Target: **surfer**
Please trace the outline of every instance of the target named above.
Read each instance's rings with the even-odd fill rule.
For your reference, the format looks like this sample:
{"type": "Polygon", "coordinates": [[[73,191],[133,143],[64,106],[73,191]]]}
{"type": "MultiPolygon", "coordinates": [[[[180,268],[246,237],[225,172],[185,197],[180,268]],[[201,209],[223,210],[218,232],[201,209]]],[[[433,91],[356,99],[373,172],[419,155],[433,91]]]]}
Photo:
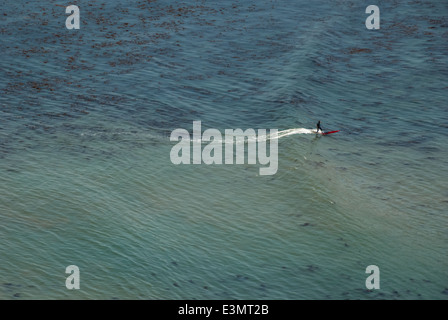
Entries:
{"type": "Polygon", "coordinates": [[[323,129],[321,128],[321,124],[320,120],[319,120],[316,126],[317,126],[317,130],[316,133],[319,133],[319,129],[323,134],[323,129]]]}

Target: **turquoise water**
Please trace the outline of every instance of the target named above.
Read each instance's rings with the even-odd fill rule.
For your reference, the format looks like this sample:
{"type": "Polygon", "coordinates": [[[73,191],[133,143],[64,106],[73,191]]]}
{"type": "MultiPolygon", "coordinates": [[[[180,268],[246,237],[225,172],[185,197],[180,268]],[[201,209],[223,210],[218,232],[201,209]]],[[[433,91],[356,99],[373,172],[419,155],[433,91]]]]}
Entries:
{"type": "Polygon", "coordinates": [[[18,1],[4,4],[0,16],[1,77],[0,82],[0,299],[446,299],[448,292],[447,148],[448,122],[447,94],[448,8],[446,1],[417,2],[400,0],[393,3],[381,2],[381,30],[369,31],[364,27],[366,5],[350,1],[225,1],[80,1],[81,30],[65,29],[65,8],[54,1],[36,1],[31,8],[18,1]],[[278,139],[278,172],[272,176],[259,175],[260,165],[172,165],[170,134],[176,127],[191,130],[195,120],[200,120],[204,129],[252,128],[288,130],[302,128],[313,129],[319,119],[324,129],[342,131],[326,137],[296,133],[278,139]],[[65,267],[77,264],[81,273],[81,290],[67,290],[65,267]],[[366,291],[366,266],[377,265],[380,270],[380,290],[366,291]]]}

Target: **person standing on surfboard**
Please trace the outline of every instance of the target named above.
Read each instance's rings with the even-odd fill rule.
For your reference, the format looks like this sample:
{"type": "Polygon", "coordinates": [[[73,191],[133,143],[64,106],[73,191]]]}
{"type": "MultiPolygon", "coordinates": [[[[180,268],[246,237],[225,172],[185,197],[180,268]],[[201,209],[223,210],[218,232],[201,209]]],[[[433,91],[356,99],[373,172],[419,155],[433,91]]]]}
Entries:
{"type": "Polygon", "coordinates": [[[324,132],[322,128],[321,129],[321,125],[320,122],[321,124],[320,120],[319,120],[316,126],[317,126],[317,130],[316,133],[319,133],[319,129],[322,133],[324,132]]]}

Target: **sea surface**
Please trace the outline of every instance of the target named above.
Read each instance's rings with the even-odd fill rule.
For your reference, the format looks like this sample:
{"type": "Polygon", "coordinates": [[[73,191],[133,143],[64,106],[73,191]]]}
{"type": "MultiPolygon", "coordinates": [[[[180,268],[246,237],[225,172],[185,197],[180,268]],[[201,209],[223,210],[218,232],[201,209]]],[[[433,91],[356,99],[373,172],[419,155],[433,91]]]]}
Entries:
{"type": "Polygon", "coordinates": [[[0,24],[0,299],[448,299],[448,2],[444,0],[418,1],[414,0],[376,1],[380,9],[380,30],[368,30],[365,25],[367,1],[324,0],[140,1],[73,1],[80,9],[80,30],[65,28],[65,3],[54,1],[5,1],[1,2],[0,24]],[[201,121],[203,129],[278,129],[278,171],[273,175],[260,175],[261,164],[172,164],[170,152],[177,142],[170,141],[171,132],[180,127],[192,133],[193,121],[201,121]],[[67,290],[65,270],[71,264],[80,269],[80,290],[67,290]],[[380,289],[366,289],[367,266],[376,265],[380,271],[380,289]],[[307,134],[320,119],[324,130],[341,130],[330,136],[307,134]]]}

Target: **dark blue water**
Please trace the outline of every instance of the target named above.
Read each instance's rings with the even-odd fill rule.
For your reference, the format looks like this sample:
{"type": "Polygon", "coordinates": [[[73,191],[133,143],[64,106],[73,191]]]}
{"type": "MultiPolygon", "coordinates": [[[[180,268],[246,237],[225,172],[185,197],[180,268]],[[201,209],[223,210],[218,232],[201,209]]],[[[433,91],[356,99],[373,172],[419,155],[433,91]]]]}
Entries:
{"type": "Polygon", "coordinates": [[[326,1],[76,1],[81,11],[81,29],[65,29],[65,7],[54,1],[5,2],[0,15],[0,188],[0,298],[160,299],[446,299],[448,280],[447,186],[448,84],[448,6],[446,1],[380,1],[381,30],[366,30],[365,2],[326,1]],[[260,176],[258,165],[173,165],[170,160],[170,133],[178,127],[192,131],[192,122],[200,120],[206,128],[278,129],[285,134],[278,140],[279,171],[274,176],[260,176]],[[71,292],[65,288],[65,266],[76,264],[81,270],[81,290],[71,292]],[[377,265],[381,271],[381,289],[370,292],[365,287],[367,265],[377,265]],[[301,128],[312,129],[320,119],[325,130],[342,130],[331,136],[306,135],[301,128]]]}

